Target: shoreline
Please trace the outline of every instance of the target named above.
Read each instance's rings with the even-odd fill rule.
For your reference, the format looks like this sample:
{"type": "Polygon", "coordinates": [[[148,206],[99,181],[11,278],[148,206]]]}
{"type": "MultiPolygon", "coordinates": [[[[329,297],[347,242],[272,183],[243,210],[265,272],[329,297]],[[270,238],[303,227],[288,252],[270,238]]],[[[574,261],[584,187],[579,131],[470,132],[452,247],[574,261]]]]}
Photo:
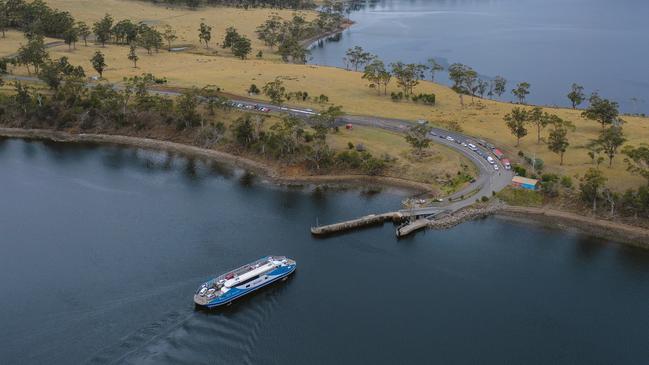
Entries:
{"type": "Polygon", "coordinates": [[[518,220],[537,224],[546,225],[563,230],[575,230],[596,237],[649,250],[649,229],[587,216],[579,215],[574,213],[545,208],[525,207],[505,205],[495,211],[494,215],[510,219],[518,220]]]}
{"type": "Polygon", "coordinates": [[[55,142],[78,143],[94,143],[109,144],[173,152],[189,156],[211,159],[258,174],[268,179],[273,183],[279,185],[311,184],[318,185],[342,185],[365,186],[365,184],[373,184],[379,187],[402,189],[418,194],[430,191],[430,187],[426,184],[393,177],[361,175],[311,175],[281,176],[278,170],[262,162],[225,152],[211,149],[207,149],[181,143],[141,137],[135,137],[109,134],[75,133],[42,129],[32,129],[0,127],[0,137],[13,138],[50,140],[55,142]]]}
{"type": "Polygon", "coordinates": [[[348,18],[347,20],[342,23],[338,29],[323,33],[306,39],[299,42],[302,46],[310,50],[316,43],[329,37],[335,35],[344,31],[348,29],[356,23],[348,18]]]}
{"type": "MultiPolygon", "coordinates": [[[[372,183],[378,187],[402,189],[417,193],[425,192],[429,190],[426,184],[390,177],[359,175],[340,175],[282,176],[278,170],[259,161],[225,152],[193,146],[186,144],[148,138],[106,134],[77,134],[61,131],[0,127],[0,137],[9,138],[36,139],[70,143],[92,143],[109,144],[173,152],[189,156],[210,159],[255,173],[269,179],[271,183],[279,185],[289,185],[302,184],[323,185],[330,184],[339,186],[348,184],[354,186],[365,186],[372,183]]],[[[642,248],[649,249],[649,229],[552,209],[499,205],[486,209],[476,207],[463,209],[439,224],[429,225],[434,229],[442,229],[451,227],[476,218],[492,215],[538,224],[546,224],[563,230],[572,229],[597,237],[642,248]]]]}

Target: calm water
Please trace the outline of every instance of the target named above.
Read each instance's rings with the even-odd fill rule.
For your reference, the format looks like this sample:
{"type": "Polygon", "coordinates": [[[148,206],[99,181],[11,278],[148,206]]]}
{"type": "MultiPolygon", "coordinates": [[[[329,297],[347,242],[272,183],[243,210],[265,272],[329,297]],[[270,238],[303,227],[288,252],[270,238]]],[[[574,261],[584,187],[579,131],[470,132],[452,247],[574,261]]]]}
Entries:
{"type": "MultiPolygon", "coordinates": [[[[588,93],[597,90],[604,96],[618,101],[627,113],[649,112],[649,69],[646,64],[649,57],[649,2],[644,0],[379,0],[350,15],[357,25],[344,32],[340,41],[327,43],[324,47],[313,49],[313,63],[341,66],[345,51],[352,46],[359,45],[389,62],[400,60],[411,62],[423,62],[432,57],[444,65],[459,62],[472,66],[486,78],[502,75],[509,80],[508,93],[503,100],[513,100],[509,92],[516,82],[527,81],[532,85],[529,101],[552,105],[569,105],[566,96],[573,81],[582,84],[588,93]]],[[[439,81],[447,82],[446,75],[440,75],[439,81]]]]}
{"type": "Polygon", "coordinates": [[[395,208],[403,196],[395,192],[343,191],[272,187],[241,171],[158,152],[122,148],[4,140],[0,142],[0,340],[0,364],[151,363],[221,364],[444,363],[603,363],[637,364],[649,362],[649,253],[571,233],[493,219],[479,220],[447,231],[422,233],[406,240],[396,241],[391,224],[329,239],[312,239],[307,228],[317,220],[324,222],[395,208]],[[191,297],[198,284],[214,275],[267,254],[287,255],[298,260],[298,271],[288,282],[268,288],[219,312],[195,311],[191,297]]]}

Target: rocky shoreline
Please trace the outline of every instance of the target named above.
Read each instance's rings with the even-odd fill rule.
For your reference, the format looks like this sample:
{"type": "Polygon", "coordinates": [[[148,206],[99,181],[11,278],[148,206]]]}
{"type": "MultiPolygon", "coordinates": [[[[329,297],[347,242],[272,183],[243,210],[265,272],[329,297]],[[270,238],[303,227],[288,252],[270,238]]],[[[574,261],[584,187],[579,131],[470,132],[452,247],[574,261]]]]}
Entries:
{"type": "Polygon", "coordinates": [[[555,228],[567,230],[575,230],[581,233],[621,243],[649,249],[649,230],[644,228],[596,218],[578,215],[573,213],[543,208],[524,207],[510,206],[501,202],[495,202],[485,205],[471,206],[429,222],[427,227],[435,230],[448,229],[468,221],[493,215],[533,224],[540,224],[555,228]]]}

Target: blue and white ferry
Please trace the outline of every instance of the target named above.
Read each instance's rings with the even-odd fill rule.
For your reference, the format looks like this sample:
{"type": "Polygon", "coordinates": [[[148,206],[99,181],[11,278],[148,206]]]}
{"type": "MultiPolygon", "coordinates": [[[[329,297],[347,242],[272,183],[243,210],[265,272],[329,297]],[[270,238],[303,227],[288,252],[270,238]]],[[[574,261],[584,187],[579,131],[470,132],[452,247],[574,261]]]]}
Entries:
{"type": "Polygon", "coordinates": [[[295,271],[297,263],[293,260],[283,256],[267,256],[251,263],[230,271],[201,285],[194,296],[194,302],[200,306],[211,308],[227,304],[238,298],[274,282],[285,278],[295,271]]]}

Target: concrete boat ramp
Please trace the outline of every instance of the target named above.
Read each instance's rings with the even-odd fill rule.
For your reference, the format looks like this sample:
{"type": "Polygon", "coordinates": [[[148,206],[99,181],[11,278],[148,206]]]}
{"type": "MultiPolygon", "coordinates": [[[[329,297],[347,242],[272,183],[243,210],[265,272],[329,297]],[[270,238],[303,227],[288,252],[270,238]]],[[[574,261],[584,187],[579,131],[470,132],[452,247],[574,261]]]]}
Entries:
{"type": "Polygon", "coordinates": [[[311,227],[311,234],[318,236],[329,235],[374,225],[382,224],[388,221],[395,223],[400,223],[396,230],[396,236],[401,237],[406,236],[429,225],[435,218],[450,213],[448,210],[437,207],[429,207],[425,208],[411,209],[379,214],[372,214],[359,218],[323,226],[311,227]]]}

